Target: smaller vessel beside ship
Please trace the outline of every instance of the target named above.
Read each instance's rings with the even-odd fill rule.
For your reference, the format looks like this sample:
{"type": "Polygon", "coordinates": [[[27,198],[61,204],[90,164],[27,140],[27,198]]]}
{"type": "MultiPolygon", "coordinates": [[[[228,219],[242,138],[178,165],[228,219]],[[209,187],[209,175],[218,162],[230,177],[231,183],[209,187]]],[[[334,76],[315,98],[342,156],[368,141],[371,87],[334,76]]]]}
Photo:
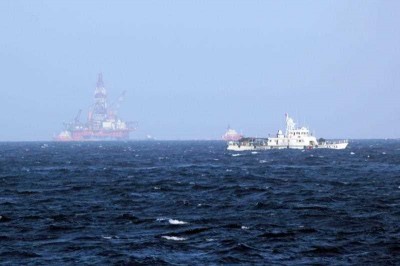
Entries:
{"type": "Polygon", "coordinates": [[[345,149],[349,142],[346,140],[328,141],[322,138],[318,139],[310,133],[309,127],[296,127],[296,124],[292,118],[287,114],[285,114],[286,120],[286,130],[284,134],[282,130],[278,131],[275,137],[261,138],[243,137],[238,140],[229,140],[227,150],[237,151],[256,150],[279,149],[322,149],[320,148],[329,149],[345,149]]]}
{"type": "Polygon", "coordinates": [[[226,141],[238,141],[243,138],[243,135],[239,134],[236,130],[230,128],[230,126],[229,125],[226,132],[222,137],[222,139],[226,141]]]}

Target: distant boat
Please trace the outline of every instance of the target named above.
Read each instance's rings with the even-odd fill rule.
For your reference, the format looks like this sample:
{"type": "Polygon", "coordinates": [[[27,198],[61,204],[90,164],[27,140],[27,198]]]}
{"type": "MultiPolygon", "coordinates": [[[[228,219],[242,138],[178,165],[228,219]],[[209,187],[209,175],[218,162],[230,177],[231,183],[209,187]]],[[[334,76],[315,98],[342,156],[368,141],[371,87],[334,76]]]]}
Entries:
{"type": "Polygon", "coordinates": [[[243,138],[243,136],[233,129],[231,129],[228,125],[228,128],[226,132],[222,137],[223,140],[228,141],[238,141],[243,138]]]}
{"type": "Polygon", "coordinates": [[[146,134],[146,140],[154,141],[156,139],[154,137],[148,134],[147,136],[146,134]]]}
{"type": "Polygon", "coordinates": [[[284,133],[280,129],[275,137],[261,138],[248,137],[229,141],[227,149],[235,151],[255,150],[278,149],[319,149],[323,148],[328,149],[345,149],[348,144],[348,140],[332,141],[327,141],[324,139],[318,139],[312,135],[307,127],[296,127],[296,124],[293,119],[286,113],[286,132],[284,133]]]}

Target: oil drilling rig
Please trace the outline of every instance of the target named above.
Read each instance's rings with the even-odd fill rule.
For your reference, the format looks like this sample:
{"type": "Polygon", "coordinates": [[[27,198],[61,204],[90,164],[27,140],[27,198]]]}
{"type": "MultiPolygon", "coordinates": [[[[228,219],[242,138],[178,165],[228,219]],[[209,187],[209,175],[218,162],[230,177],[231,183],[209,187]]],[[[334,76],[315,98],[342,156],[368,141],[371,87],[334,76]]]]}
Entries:
{"type": "Polygon", "coordinates": [[[88,115],[87,123],[80,123],[80,117],[83,110],[79,110],[72,122],[64,123],[64,130],[54,139],[58,141],[79,141],[102,140],[125,140],[129,139],[129,134],[136,129],[135,123],[131,122],[126,122],[120,119],[117,114],[121,103],[124,99],[126,92],[124,91],[115,102],[109,105],[107,99],[107,93],[104,84],[102,75],[100,72],[98,79],[94,95],[94,104],[90,109],[88,115]]]}

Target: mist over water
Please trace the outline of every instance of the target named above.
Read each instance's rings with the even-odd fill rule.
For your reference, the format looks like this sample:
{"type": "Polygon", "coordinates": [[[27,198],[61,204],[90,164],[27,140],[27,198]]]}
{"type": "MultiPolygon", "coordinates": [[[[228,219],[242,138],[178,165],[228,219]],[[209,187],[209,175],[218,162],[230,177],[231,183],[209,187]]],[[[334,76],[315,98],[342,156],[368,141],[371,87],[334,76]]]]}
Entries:
{"type": "Polygon", "coordinates": [[[347,150],[275,150],[260,152],[227,152],[224,142],[152,142],[45,143],[41,142],[0,143],[0,257],[4,264],[129,264],[215,264],[226,263],[299,265],[304,264],[396,264],[399,259],[400,179],[400,141],[352,141],[347,150]]]}
{"type": "Polygon", "coordinates": [[[161,139],[219,139],[228,125],[248,136],[264,136],[275,133],[284,126],[284,114],[288,113],[303,125],[309,126],[321,138],[398,138],[400,130],[398,101],[400,77],[398,70],[400,37],[395,26],[399,24],[400,1],[376,1],[302,1],[289,3],[274,1],[219,1],[215,2],[173,1],[162,4],[150,1],[85,1],[81,2],[59,1],[0,1],[0,22],[3,26],[0,41],[0,73],[2,73],[0,91],[3,100],[0,106],[0,120],[4,130],[0,130],[0,140],[49,140],[63,129],[63,122],[72,122],[79,109],[83,109],[82,120],[87,117],[93,98],[98,73],[102,71],[110,102],[117,99],[119,94],[126,90],[126,98],[118,112],[123,121],[137,121],[139,126],[132,139],[143,139],[148,135],[161,139]]]}

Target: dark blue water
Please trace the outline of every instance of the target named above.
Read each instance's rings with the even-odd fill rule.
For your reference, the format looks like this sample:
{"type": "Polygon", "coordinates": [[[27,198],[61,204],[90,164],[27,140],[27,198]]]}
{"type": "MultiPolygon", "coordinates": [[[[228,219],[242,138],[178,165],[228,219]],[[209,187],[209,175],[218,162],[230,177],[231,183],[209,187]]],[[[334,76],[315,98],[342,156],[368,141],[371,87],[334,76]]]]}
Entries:
{"type": "Polygon", "coordinates": [[[335,264],[397,264],[400,258],[400,141],[383,141],[352,141],[347,150],[340,151],[328,150],[278,150],[259,152],[227,152],[223,142],[127,142],[79,143],[0,143],[0,264],[7,264],[203,264],[280,264],[284,265],[335,264]]]}

